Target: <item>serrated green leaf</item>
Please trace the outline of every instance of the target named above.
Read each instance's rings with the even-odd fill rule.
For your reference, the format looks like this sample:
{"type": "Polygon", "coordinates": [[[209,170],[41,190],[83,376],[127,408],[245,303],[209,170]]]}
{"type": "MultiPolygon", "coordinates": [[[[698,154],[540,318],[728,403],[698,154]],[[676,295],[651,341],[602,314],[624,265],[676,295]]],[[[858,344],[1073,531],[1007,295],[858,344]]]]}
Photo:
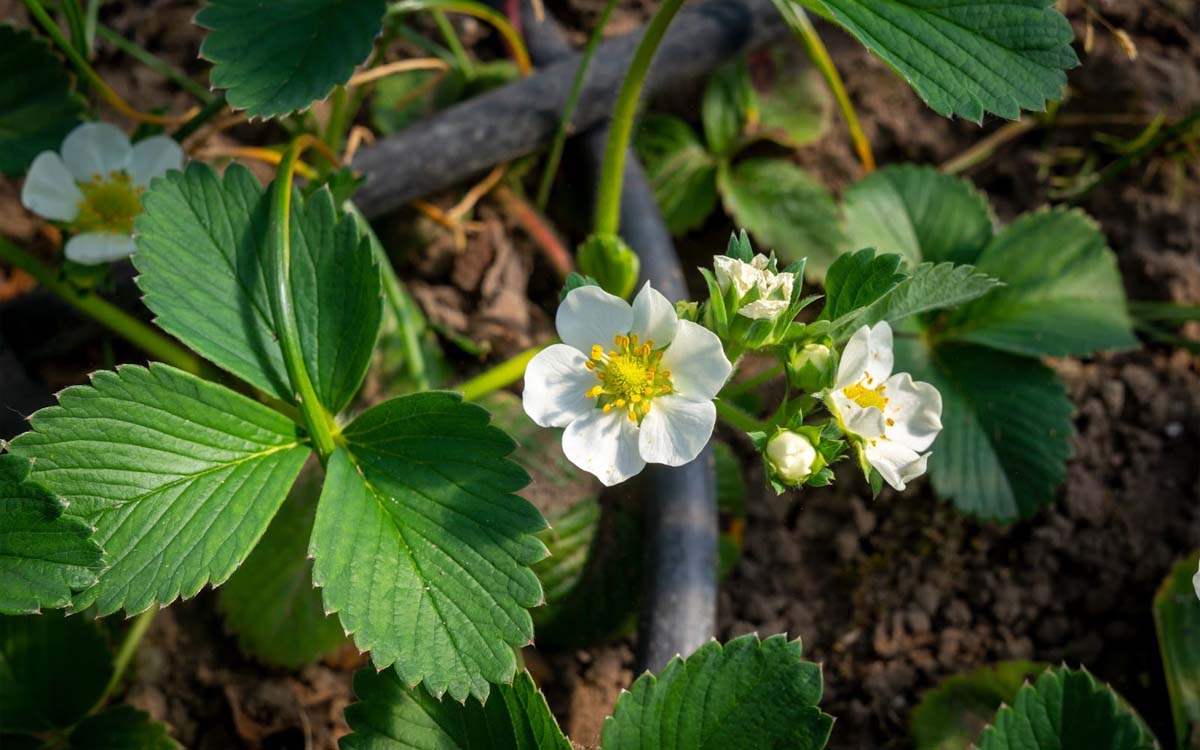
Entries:
{"type": "Polygon", "coordinates": [[[101,616],[123,608],[132,613],[196,594],[205,584],[222,584],[248,555],[283,500],[309,452],[293,423],[278,413],[225,388],[162,364],[149,367],[126,366],[93,374],[92,385],[68,388],[59,394],[59,405],[40,410],[31,419],[33,429],[11,442],[10,452],[34,462],[32,479],[69,502],[68,513],[95,526],[93,538],[105,550],[107,567],[96,584],[74,598],[75,611],[95,604],[101,616]]]}
{"type": "Polygon", "coordinates": [[[819,319],[840,322],[857,313],[864,307],[873,303],[897,287],[907,276],[899,270],[901,257],[894,254],[877,254],[873,248],[868,248],[843,255],[829,268],[825,278],[825,304],[819,319]]]}
{"type": "Polygon", "coordinates": [[[786,263],[807,258],[806,272],[812,278],[819,278],[838,256],[845,244],[845,237],[841,230],[836,206],[828,190],[794,163],[781,159],[755,158],[740,162],[731,168],[719,170],[718,182],[725,208],[737,224],[750,231],[759,247],[774,249],[786,263]]]}
{"type": "MultiPolygon", "coordinates": [[[[193,161],[186,169],[156,180],[143,199],[145,210],[136,222],[138,251],[134,257],[147,306],[157,315],[156,323],[207,358],[264,391],[290,403],[295,400],[287,376],[268,298],[268,255],[265,244],[268,209],[264,189],[246,168],[232,164],[222,178],[208,165],[193,161]]],[[[379,273],[366,238],[361,238],[352,216],[338,218],[328,190],[319,190],[306,201],[293,195],[291,282],[297,320],[308,371],[325,408],[335,413],[345,406],[362,382],[378,333],[382,309],[379,273]]]]}
{"type": "Polygon", "coordinates": [[[996,236],[979,257],[976,269],[1002,280],[1006,286],[955,312],[947,326],[946,339],[970,342],[1029,356],[1089,355],[1100,349],[1129,349],[1138,345],[1126,307],[1124,289],[1115,258],[1097,224],[1079,210],[1054,209],[1024,215],[996,236]]]}
{"type": "Polygon", "coordinates": [[[71,731],[67,750],[176,750],[182,746],[169,736],[167,727],[163,723],[152,720],[149,715],[128,705],[119,705],[85,719],[71,731]]]}
{"type": "Polygon", "coordinates": [[[1033,685],[1027,684],[1018,693],[1012,706],[1005,706],[997,712],[993,726],[984,730],[979,742],[979,750],[1155,750],[1158,746],[1151,732],[1137,716],[1124,708],[1118,695],[1111,689],[1098,684],[1088,672],[1058,668],[1044,672],[1033,685]]]}
{"type": "Polygon", "coordinates": [[[912,732],[915,750],[968,750],[973,747],[984,727],[992,722],[996,712],[1004,704],[1011,704],[1026,681],[1047,669],[1047,664],[1018,660],[1001,662],[981,668],[968,674],[954,675],[944,680],[936,687],[925,692],[912,715],[912,732]]]}
{"type": "Polygon", "coordinates": [[[861,180],[846,191],[843,201],[846,229],[852,248],[873,247],[884,253],[899,253],[913,266],[923,261],[937,262],[974,263],[993,235],[993,217],[986,198],[966,180],[941,173],[929,166],[898,165],[883,168],[861,180]]]}
{"type": "Polygon", "coordinates": [[[800,640],[788,641],[782,636],[773,636],[760,642],[756,635],[746,635],[722,645],[712,640],[684,660],[676,656],[658,675],[644,674],[619,698],[613,715],[603,723],[601,750],[765,750],[782,747],[791,750],[820,750],[828,740],[834,719],[817,708],[823,690],[820,665],[803,660],[800,640]]]}
{"type": "Polygon", "coordinates": [[[1069,22],[1053,7],[1055,0],[829,0],[807,0],[806,4],[817,5],[899,73],[934,111],[945,116],[960,116],[979,123],[986,112],[1017,120],[1022,110],[1045,111],[1047,101],[1061,98],[1067,82],[1065,71],[1079,64],[1071,45],[1073,33],[1069,22]]]}
{"type": "Polygon", "coordinates": [[[1177,750],[1193,750],[1200,745],[1200,636],[1200,600],[1197,596],[1193,579],[1200,561],[1200,552],[1194,552],[1176,565],[1162,583],[1153,601],[1154,620],[1170,699],[1177,750]]]}
{"type": "Polygon", "coordinates": [[[43,608],[69,607],[73,591],[84,589],[95,583],[103,566],[100,549],[90,538],[92,528],[78,519],[63,515],[64,503],[26,480],[31,464],[15,456],[0,455],[0,614],[33,614],[43,608]]]}
{"type": "Polygon", "coordinates": [[[748,67],[743,59],[736,59],[717,68],[709,78],[702,98],[701,115],[706,141],[711,152],[722,157],[729,156],[737,145],[750,115],[757,107],[755,92],[750,80],[748,67]]]}
{"type": "Polygon", "coordinates": [[[799,59],[799,51],[794,44],[772,47],[761,61],[756,59],[752,71],[752,78],[757,95],[758,111],[757,134],[794,149],[819,140],[828,129],[832,118],[833,99],[817,70],[799,59]]]}
{"type": "Polygon", "coordinates": [[[517,670],[513,647],[526,645],[534,634],[528,609],[542,601],[541,587],[529,566],[546,556],[545,546],[532,535],[546,525],[536,508],[513,494],[527,485],[529,475],[507,458],[515,446],[503,432],[489,425],[486,410],[463,402],[458,394],[429,392],[392,399],[363,413],[343,431],[344,445],[331,455],[309,551],[314,558],[314,581],[322,587],[327,610],[335,611],[360,648],[371,651],[374,663],[381,668],[393,665],[405,683],[424,682],[429,691],[462,700],[470,695],[486,699],[491,683],[507,682],[517,670]]]}
{"type": "Polygon", "coordinates": [[[66,135],[81,121],[84,105],[83,99],[73,90],[70,78],[61,60],[55,55],[47,41],[26,30],[16,28],[8,24],[0,24],[0,70],[7,71],[0,83],[0,173],[12,176],[23,174],[35,157],[43,151],[58,149],[66,135]]]}
{"type": "Polygon", "coordinates": [[[269,665],[293,668],[315,661],[347,642],[337,617],[325,614],[320,593],[312,584],[311,565],[306,554],[321,486],[317,471],[303,471],[291,493],[250,555],[219,591],[218,602],[227,626],[236,634],[242,651],[269,665]]]}
{"type": "Polygon", "coordinates": [[[1036,360],[971,345],[943,343],[931,350],[921,341],[910,338],[896,338],[896,371],[909,371],[915,379],[929,382],[939,389],[943,400],[942,431],[932,447],[929,470],[934,487],[941,497],[949,499],[960,511],[978,518],[1007,522],[1027,517],[1054,499],[1055,488],[1064,479],[1070,450],[1072,404],[1056,374],[1036,360]]]}
{"type": "Polygon", "coordinates": [[[195,24],[210,30],[199,49],[202,57],[214,63],[210,78],[215,88],[227,89],[226,97],[230,105],[253,116],[273,117],[308,108],[313,102],[327,97],[335,86],[347,82],[356,67],[367,58],[380,31],[386,4],[385,0],[275,0],[267,4],[253,0],[212,0],[195,15],[195,24]]]}
{"type": "Polygon", "coordinates": [[[490,698],[483,704],[472,697],[463,704],[446,699],[439,701],[419,687],[409,687],[391,670],[364,669],[355,674],[354,689],[359,702],[346,707],[346,719],[353,733],[340,740],[339,750],[407,750],[411,748],[446,750],[571,750],[572,745],[563,735],[544,698],[527,672],[521,671],[511,685],[495,685],[490,698]]]}
{"type": "Polygon", "coordinates": [[[68,727],[80,719],[99,698],[112,674],[111,654],[94,621],[79,616],[66,617],[56,611],[40,615],[16,617],[0,616],[0,732],[40,732],[68,727]]]}
{"type": "Polygon", "coordinates": [[[716,207],[717,200],[716,177],[716,162],[701,143],[690,125],[675,116],[649,114],[641,119],[635,137],[635,146],[649,178],[656,202],[671,233],[679,234],[700,227],[716,207]]]}

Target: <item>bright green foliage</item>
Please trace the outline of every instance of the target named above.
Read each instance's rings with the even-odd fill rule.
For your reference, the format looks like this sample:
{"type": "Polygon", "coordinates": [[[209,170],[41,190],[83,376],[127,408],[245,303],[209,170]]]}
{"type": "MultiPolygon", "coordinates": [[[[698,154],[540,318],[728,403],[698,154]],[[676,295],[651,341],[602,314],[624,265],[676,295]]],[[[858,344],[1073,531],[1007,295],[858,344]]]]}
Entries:
{"type": "Polygon", "coordinates": [[[94,622],[79,616],[66,617],[56,611],[39,615],[19,617],[0,617],[0,732],[41,732],[69,727],[83,717],[99,698],[112,673],[111,655],[94,622]]]}
{"type": "Polygon", "coordinates": [[[0,70],[8,71],[0,82],[0,174],[15,176],[22,174],[41,151],[59,149],[63,138],[79,123],[83,110],[83,100],[72,88],[70,77],[59,58],[52,52],[48,42],[26,30],[19,30],[9,24],[0,24],[0,70]]]}
{"type": "Polygon", "coordinates": [[[935,688],[925,692],[912,715],[912,734],[916,750],[968,750],[973,747],[983,728],[992,722],[996,712],[1004,704],[1011,704],[1026,681],[1045,670],[1048,665],[1025,661],[1006,661],[984,667],[970,673],[952,676],[944,680],[935,688]]]}
{"type": "Polygon", "coordinates": [[[103,567],[100,548],[90,540],[91,528],[78,519],[63,515],[64,507],[62,502],[35,485],[25,482],[30,466],[28,462],[14,456],[0,455],[0,613],[9,614],[37,613],[42,607],[57,608],[70,606],[72,591],[84,589],[95,583],[98,573],[103,567]]]}
{"type": "Polygon", "coordinates": [[[1000,708],[991,727],[985,729],[979,740],[979,750],[1154,750],[1158,745],[1149,730],[1138,717],[1122,705],[1122,701],[1112,689],[1098,684],[1087,671],[1057,668],[1043,673],[1033,685],[1027,684],[1019,691],[1012,705],[1000,708]]]}
{"type": "Polygon", "coordinates": [[[316,471],[304,471],[251,555],[220,590],[218,601],[227,625],[237,636],[242,650],[267,664],[295,668],[318,659],[347,642],[336,616],[324,614],[320,592],[312,585],[311,568],[306,552],[321,486],[316,471]]]}
{"type": "Polygon", "coordinates": [[[537,510],[513,493],[527,485],[528,475],[508,458],[515,445],[502,431],[489,425],[486,410],[463,402],[457,394],[429,392],[397,398],[366,411],[343,430],[343,445],[330,458],[309,552],[315,558],[313,580],[322,587],[327,610],[335,611],[360,648],[371,651],[374,663],[381,668],[393,665],[406,683],[422,681],[431,692],[461,700],[470,695],[485,699],[492,683],[507,682],[517,670],[512,647],[526,645],[534,635],[528,610],[542,601],[541,586],[528,566],[546,556],[545,546],[532,535],[546,525],[537,510]]]}
{"type": "Polygon", "coordinates": [[[852,315],[857,311],[881,298],[905,279],[905,274],[899,270],[901,258],[894,254],[877,254],[873,248],[868,248],[843,255],[829,268],[825,278],[825,302],[820,318],[837,322],[852,315]]]}
{"type": "Polygon", "coordinates": [[[206,583],[221,584],[248,555],[282,501],[309,452],[293,423],[275,411],[224,388],[162,364],[146,368],[134,366],[94,373],[91,385],[68,388],[59,394],[59,405],[41,410],[32,416],[33,430],[12,441],[10,452],[34,462],[33,479],[69,502],[68,512],[95,526],[93,538],[106,552],[107,568],[96,585],[74,597],[76,611],[95,604],[102,616],[123,608],[132,613],[196,594],[206,583]]]}
{"type": "Polygon", "coordinates": [[[1128,349],[1136,346],[1115,256],[1105,245],[1105,239],[1095,222],[1079,211],[1056,209],[1024,215],[996,236],[978,257],[977,269],[1003,280],[1005,287],[972,304],[959,309],[949,323],[947,338],[980,344],[1028,356],[1088,355],[1099,349],[1128,349]]]}
{"type": "Polygon", "coordinates": [[[182,746],[170,737],[164,724],[151,719],[148,714],[127,705],[119,705],[82,721],[70,734],[68,750],[176,750],[182,746]]]}
{"type": "Polygon", "coordinates": [[[229,104],[254,116],[273,117],[309,107],[316,100],[327,97],[335,85],[348,81],[355,67],[366,59],[381,28],[386,3],[382,0],[274,0],[268,4],[252,0],[212,0],[194,17],[197,24],[210,30],[201,47],[201,56],[215,63],[210,77],[214,87],[225,89],[229,104]]]}
{"type": "Polygon", "coordinates": [[[716,174],[717,163],[697,137],[691,126],[677,117],[651,114],[644,117],[639,124],[635,140],[638,154],[646,169],[658,206],[671,233],[679,234],[700,227],[716,206],[717,200],[716,174]]]}
{"type": "Polygon", "coordinates": [[[1175,746],[1180,750],[1195,748],[1200,740],[1200,635],[1200,601],[1197,597],[1192,579],[1197,570],[1200,553],[1193,553],[1175,566],[1160,587],[1154,599],[1153,609],[1156,628],[1171,704],[1176,742],[1175,746]]]}
{"type": "Polygon", "coordinates": [[[1065,71],[1079,64],[1071,45],[1073,34],[1069,23],[1053,6],[1054,0],[800,0],[804,4],[832,18],[903,76],[930,107],[943,116],[960,116],[979,123],[986,112],[1017,120],[1022,110],[1044,111],[1047,100],[1060,99],[1067,83],[1065,71]]]}
{"type": "Polygon", "coordinates": [[[642,675],[618,700],[614,714],[603,725],[601,750],[766,750],[771,749],[816,750],[825,746],[834,720],[817,707],[823,687],[820,666],[803,660],[800,641],[789,641],[779,635],[760,642],[756,635],[746,635],[722,645],[712,640],[685,660],[675,657],[658,676],[642,675]]]}
{"type": "Polygon", "coordinates": [[[709,150],[718,157],[728,157],[736,149],[750,114],[756,109],[755,92],[751,84],[748,67],[743,59],[737,59],[718,68],[709,79],[703,96],[701,108],[702,123],[709,150]]]}
{"type": "MultiPolygon", "coordinates": [[[[184,172],[174,172],[156,182],[144,198],[145,212],[137,219],[139,283],[159,325],[216,364],[287,403],[294,401],[274,324],[267,290],[270,277],[265,243],[268,209],[265,191],[246,168],[233,164],[221,178],[206,164],[192,162],[184,172]]],[[[293,200],[291,285],[308,372],[325,407],[333,413],[344,407],[362,382],[377,335],[382,309],[379,274],[366,240],[361,238],[352,217],[338,218],[328,191],[320,189],[305,202],[296,195],[293,200]]]]}
{"type": "Polygon", "coordinates": [[[527,672],[518,673],[513,683],[495,685],[490,698],[483,704],[473,697],[461,703],[446,699],[439,701],[420,687],[409,687],[391,670],[364,669],[355,674],[354,689],[359,702],[346,708],[346,719],[354,733],[339,741],[340,750],[406,750],[413,748],[444,750],[571,750],[571,745],[563,735],[540,692],[527,672]]]}

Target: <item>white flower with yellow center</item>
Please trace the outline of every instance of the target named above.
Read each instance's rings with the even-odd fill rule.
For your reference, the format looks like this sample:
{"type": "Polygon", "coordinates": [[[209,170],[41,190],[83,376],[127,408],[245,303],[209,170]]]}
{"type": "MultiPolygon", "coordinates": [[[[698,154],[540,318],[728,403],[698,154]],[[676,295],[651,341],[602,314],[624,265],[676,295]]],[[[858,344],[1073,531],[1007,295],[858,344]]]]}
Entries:
{"type": "Polygon", "coordinates": [[[866,460],[894,489],[903,490],[907,482],[925,473],[929,452],[925,454],[941,429],[942,398],[937,389],[929,383],[913,381],[908,373],[892,373],[894,363],[892,330],[888,322],[880,322],[873,327],[863,326],[851,337],[842,355],[834,387],[825,400],[845,431],[861,439],[866,460]]]}
{"type": "Polygon", "coordinates": [[[95,265],[120,259],[134,252],[133,221],[142,212],[141,195],[152,179],[182,166],[183,154],[178,144],[167,136],[152,136],[133,145],[122,131],[107,123],[84,123],[68,134],[59,153],[47,150],[38,155],[30,166],[20,197],[25,208],[48,219],[64,222],[77,233],[67,242],[64,252],[68,259],[81,264],[95,265]]]}
{"type": "Polygon", "coordinates": [[[748,296],[752,290],[757,290],[757,298],[739,309],[738,314],[751,319],[768,319],[776,317],[789,306],[796,276],[789,272],[773,272],[768,269],[770,258],[758,253],[749,263],[727,256],[714,256],[714,269],[719,289],[726,291],[731,286],[735,289],[739,300],[748,296]]]}
{"type": "Polygon", "coordinates": [[[562,450],[570,461],[611,486],[639,473],[648,462],[679,466],[695,459],[711,437],[716,417],[713,399],[729,377],[732,368],[716,335],[698,324],[679,319],[671,302],[646,283],[631,305],[593,285],[571,290],[557,311],[556,328],[563,343],[548,347],[533,358],[526,369],[523,402],[526,413],[540,426],[565,428],[562,450]]]}

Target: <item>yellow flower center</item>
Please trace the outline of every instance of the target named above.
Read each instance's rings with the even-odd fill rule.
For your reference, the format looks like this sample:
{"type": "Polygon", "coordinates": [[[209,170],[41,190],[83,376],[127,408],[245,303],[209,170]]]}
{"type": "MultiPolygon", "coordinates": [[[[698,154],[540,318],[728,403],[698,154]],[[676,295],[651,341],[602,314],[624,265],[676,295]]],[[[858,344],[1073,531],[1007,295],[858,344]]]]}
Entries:
{"type": "Polygon", "coordinates": [[[882,384],[873,389],[865,387],[860,383],[856,383],[843,388],[843,395],[863,408],[877,407],[882,413],[889,400],[882,394],[885,388],[882,384]]]}
{"type": "Polygon", "coordinates": [[[78,184],[84,198],[79,203],[79,214],[74,226],[80,231],[103,231],[122,234],[132,234],[134,219],[142,212],[141,199],[143,188],[133,185],[128,174],[121,171],[110,173],[106,178],[96,174],[91,181],[78,184]]]}
{"type": "Polygon", "coordinates": [[[650,410],[654,396],[670,393],[672,389],[669,370],[660,369],[663,351],[655,351],[651,340],[639,343],[638,335],[618,335],[614,337],[613,348],[607,351],[599,343],[593,346],[587,368],[595,372],[599,383],[586,392],[586,397],[597,399],[596,406],[607,413],[615,409],[625,409],[631,422],[639,423],[650,410]]]}

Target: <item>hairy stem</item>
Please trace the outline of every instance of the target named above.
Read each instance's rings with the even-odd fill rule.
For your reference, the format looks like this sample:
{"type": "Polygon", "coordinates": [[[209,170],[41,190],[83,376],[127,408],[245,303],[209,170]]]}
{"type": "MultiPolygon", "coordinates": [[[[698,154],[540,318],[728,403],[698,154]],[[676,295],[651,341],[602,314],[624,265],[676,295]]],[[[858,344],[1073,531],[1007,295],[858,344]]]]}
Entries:
{"type": "Polygon", "coordinates": [[[521,379],[530,360],[550,344],[532,347],[461,384],[458,389],[462,391],[464,399],[469,401],[478,399],[493,392],[500,390],[516,382],[521,379]]]}
{"type": "Polygon", "coordinates": [[[97,701],[89,711],[89,715],[93,714],[103,708],[112,697],[118,688],[143,638],[158,612],[158,606],[153,606],[137,616],[132,622],[122,642],[113,662],[113,673],[97,701]]]}

